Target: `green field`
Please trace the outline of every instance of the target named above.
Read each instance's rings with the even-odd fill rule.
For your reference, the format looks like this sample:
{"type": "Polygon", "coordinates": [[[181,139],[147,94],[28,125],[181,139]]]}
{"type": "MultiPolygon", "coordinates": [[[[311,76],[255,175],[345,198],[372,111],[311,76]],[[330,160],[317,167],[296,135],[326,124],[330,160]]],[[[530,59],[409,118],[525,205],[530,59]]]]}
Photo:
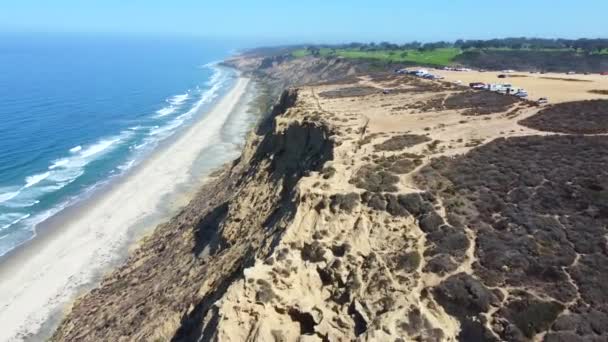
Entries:
{"type": "MultiPolygon", "coordinates": [[[[318,51],[320,56],[336,56],[355,59],[368,59],[389,62],[400,62],[417,63],[421,64],[443,66],[451,64],[454,58],[462,52],[458,49],[454,48],[445,48],[425,51],[413,50],[386,50],[364,51],[356,49],[340,49],[322,48],[318,51]]],[[[311,55],[311,51],[304,49],[293,50],[292,55],[297,58],[311,55]]]]}
{"type": "Polygon", "coordinates": [[[308,50],[304,49],[297,49],[299,50],[295,50],[291,53],[293,57],[299,58],[304,57],[310,55],[310,53],[308,50]]]}

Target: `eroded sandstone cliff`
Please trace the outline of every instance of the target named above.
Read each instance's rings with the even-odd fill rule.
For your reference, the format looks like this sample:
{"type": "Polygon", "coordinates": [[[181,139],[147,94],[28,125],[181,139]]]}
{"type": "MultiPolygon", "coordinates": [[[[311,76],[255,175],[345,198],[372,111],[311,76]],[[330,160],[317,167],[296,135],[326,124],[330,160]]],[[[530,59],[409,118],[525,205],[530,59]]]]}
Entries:
{"type": "Polygon", "coordinates": [[[75,304],[71,314],[53,337],[57,340],[117,340],[121,339],[147,340],[190,339],[202,334],[202,319],[235,279],[241,277],[243,269],[270,253],[295,214],[299,199],[295,194],[295,184],[308,172],[318,169],[327,160],[332,159],[333,149],[329,127],[317,122],[301,121],[289,117],[287,110],[297,97],[297,90],[284,93],[273,115],[276,119],[268,132],[261,136],[252,136],[240,159],[222,171],[220,175],[203,189],[198,196],[171,221],[158,227],[153,235],[144,241],[127,263],[103,282],[99,289],[94,290],[75,304]]]}

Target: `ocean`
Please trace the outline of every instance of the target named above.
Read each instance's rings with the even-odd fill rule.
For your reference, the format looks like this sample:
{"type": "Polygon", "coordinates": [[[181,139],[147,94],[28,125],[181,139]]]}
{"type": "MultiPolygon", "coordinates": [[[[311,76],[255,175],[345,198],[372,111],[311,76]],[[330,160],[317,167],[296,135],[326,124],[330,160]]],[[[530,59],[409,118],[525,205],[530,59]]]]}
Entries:
{"type": "Polygon", "coordinates": [[[164,37],[160,38],[144,37],[91,36],[63,34],[1,34],[0,39],[0,257],[35,236],[37,225],[69,206],[93,195],[140,163],[165,141],[205,113],[234,84],[236,72],[219,66],[215,63],[230,54],[232,48],[226,44],[189,38],[164,37]]]}

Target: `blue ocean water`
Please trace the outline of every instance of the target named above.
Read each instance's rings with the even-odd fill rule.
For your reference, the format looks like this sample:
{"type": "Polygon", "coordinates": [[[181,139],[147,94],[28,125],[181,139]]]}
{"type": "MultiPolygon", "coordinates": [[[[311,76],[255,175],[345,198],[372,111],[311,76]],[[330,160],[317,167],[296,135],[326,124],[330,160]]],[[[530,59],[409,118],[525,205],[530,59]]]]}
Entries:
{"type": "Polygon", "coordinates": [[[160,38],[103,36],[20,34],[0,34],[0,256],[35,236],[36,225],[131,168],[150,154],[159,143],[173,135],[211,106],[229,88],[234,79],[234,72],[212,63],[227,56],[231,48],[225,44],[188,38],[164,37],[160,38]]]}

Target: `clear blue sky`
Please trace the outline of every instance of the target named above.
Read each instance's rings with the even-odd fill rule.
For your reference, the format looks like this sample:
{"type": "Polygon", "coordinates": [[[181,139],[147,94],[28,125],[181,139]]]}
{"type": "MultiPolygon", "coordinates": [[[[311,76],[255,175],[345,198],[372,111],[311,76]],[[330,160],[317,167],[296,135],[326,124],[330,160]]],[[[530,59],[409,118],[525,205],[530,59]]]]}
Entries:
{"type": "Polygon", "coordinates": [[[426,41],[465,38],[488,38],[513,36],[562,37],[608,37],[608,0],[505,0],[422,0],[415,1],[397,0],[300,0],[225,0],[221,1],[189,0],[0,0],[0,31],[19,32],[84,32],[189,34],[225,38],[243,38],[261,41],[289,43],[308,42],[387,41],[401,42],[415,40],[426,41]]]}

